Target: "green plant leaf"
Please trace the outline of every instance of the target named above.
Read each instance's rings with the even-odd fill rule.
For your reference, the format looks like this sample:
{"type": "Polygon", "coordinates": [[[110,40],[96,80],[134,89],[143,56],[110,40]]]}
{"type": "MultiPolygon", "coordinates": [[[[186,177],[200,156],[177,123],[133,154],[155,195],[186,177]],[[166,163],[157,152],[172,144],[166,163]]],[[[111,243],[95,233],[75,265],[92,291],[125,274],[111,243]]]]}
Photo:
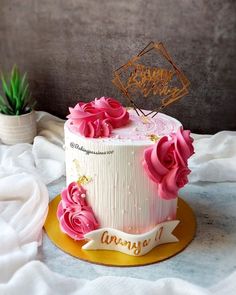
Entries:
{"type": "Polygon", "coordinates": [[[7,115],[14,115],[14,112],[10,110],[10,109],[5,106],[0,106],[0,112],[7,115]]]}
{"type": "Polygon", "coordinates": [[[27,80],[27,73],[24,73],[24,74],[20,82],[19,89],[19,95],[22,95],[23,90],[25,87],[25,86],[27,83],[26,78],[27,80]]]}
{"type": "Polygon", "coordinates": [[[3,90],[5,94],[9,97],[11,97],[11,93],[7,85],[5,78],[3,74],[1,74],[1,78],[3,90]]]}
{"type": "Polygon", "coordinates": [[[17,91],[16,86],[13,79],[10,80],[11,86],[13,97],[16,101],[17,98],[17,91]]]}
{"type": "Polygon", "coordinates": [[[6,112],[3,106],[0,105],[0,113],[5,114],[6,114],[6,112]]]}
{"type": "Polygon", "coordinates": [[[1,97],[0,102],[1,112],[15,114],[19,115],[28,111],[31,110],[35,103],[35,101],[33,100],[29,91],[29,84],[27,81],[27,73],[24,73],[22,77],[16,65],[14,65],[11,71],[11,73],[8,81],[6,82],[5,76],[2,73],[1,77],[3,89],[5,97],[1,97]]]}
{"type": "Polygon", "coordinates": [[[23,103],[29,99],[29,93],[28,88],[29,90],[29,84],[26,84],[24,88],[22,93],[21,98],[22,103],[23,103]]]}
{"type": "Polygon", "coordinates": [[[7,96],[9,95],[5,94],[7,100],[12,109],[14,109],[15,108],[14,99],[13,99],[7,96]]]}
{"type": "Polygon", "coordinates": [[[8,86],[4,76],[5,75],[1,74],[1,78],[3,90],[6,97],[10,105],[13,109],[15,108],[15,104],[14,99],[12,95],[11,83],[10,86],[8,86]]]}
{"type": "Polygon", "coordinates": [[[14,65],[11,72],[11,81],[12,79],[15,83],[17,76],[21,76],[20,75],[19,71],[16,65],[14,65]]]}
{"type": "Polygon", "coordinates": [[[21,80],[19,74],[17,74],[14,81],[16,91],[18,96],[20,95],[19,90],[21,80]]]}
{"type": "Polygon", "coordinates": [[[3,106],[7,106],[5,107],[9,108],[12,112],[13,110],[7,99],[7,98],[4,97],[0,95],[0,104],[3,106]]]}
{"type": "Polygon", "coordinates": [[[4,105],[8,105],[8,102],[6,98],[0,95],[0,104],[4,105]]]}

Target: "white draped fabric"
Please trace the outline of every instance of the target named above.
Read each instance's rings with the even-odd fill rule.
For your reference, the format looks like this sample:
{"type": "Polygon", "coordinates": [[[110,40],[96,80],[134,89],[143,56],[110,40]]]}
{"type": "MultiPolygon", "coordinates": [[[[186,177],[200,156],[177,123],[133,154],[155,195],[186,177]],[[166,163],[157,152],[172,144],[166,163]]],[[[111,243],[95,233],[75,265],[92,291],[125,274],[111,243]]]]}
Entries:
{"type": "Polygon", "coordinates": [[[213,135],[200,135],[192,134],[192,136],[195,140],[194,142],[195,154],[190,160],[190,167],[192,171],[190,178],[190,182],[202,181],[217,182],[232,181],[236,182],[236,132],[232,131],[223,131],[213,135]]]}
{"type": "MultiPolygon", "coordinates": [[[[35,139],[33,145],[27,144],[20,144],[12,146],[0,145],[0,231],[1,235],[0,248],[0,294],[113,294],[179,294],[183,295],[220,294],[236,294],[236,272],[223,281],[209,289],[202,288],[185,281],[174,278],[161,279],[153,282],[125,277],[100,277],[92,281],[82,279],[68,278],[57,274],[49,270],[43,263],[34,260],[37,253],[37,249],[41,242],[42,227],[47,213],[48,199],[48,193],[46,185],[65,175],[63,141],[63,127],[64,121],[44,112],[37,112],[38,126],[38,135],[35,139]]],[[[190,162],[190,167],[192,171],[191,181],[211,181],[215,182],[226,181],[236,181],[236,132],[223,131],[213,135],[192,135],[195,140],[195,153],[190,162]]]]}

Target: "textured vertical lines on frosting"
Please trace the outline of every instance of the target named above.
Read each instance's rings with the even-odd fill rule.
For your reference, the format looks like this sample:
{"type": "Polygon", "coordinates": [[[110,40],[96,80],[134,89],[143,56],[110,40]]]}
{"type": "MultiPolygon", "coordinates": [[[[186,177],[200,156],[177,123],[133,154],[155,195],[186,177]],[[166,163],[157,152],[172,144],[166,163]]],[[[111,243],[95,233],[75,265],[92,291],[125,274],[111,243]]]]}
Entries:
{"type": "Polygon", "coordinates": [[[67,184],[78,179],[78,174],[73,167],[73,160],[77,158],[79,165],[79,174],[91,177],[92,181],[85,185],[88,193],[88,201],[92,208],[99,222],[101,227],[111,227],[132,233],[142,233],[149,230],[162,221],[175,215],[176,207],[176,200],[167,201],[160,199],[157,195],[157,191],[156,184],[151,181],[145,174],[142,164],[143,151],[148,145],[118,145],[101,140],[92,140],[81,137],[72,133],[65,127],[66,164],[67,184]],[[89,151],[96,152],[102,152],[114,151],[110,154],[91,154],[87,155],[85,152],[70,146],[71,141],[89,151]],[[123,215],[121,210],[125,210],[123,215]]]}

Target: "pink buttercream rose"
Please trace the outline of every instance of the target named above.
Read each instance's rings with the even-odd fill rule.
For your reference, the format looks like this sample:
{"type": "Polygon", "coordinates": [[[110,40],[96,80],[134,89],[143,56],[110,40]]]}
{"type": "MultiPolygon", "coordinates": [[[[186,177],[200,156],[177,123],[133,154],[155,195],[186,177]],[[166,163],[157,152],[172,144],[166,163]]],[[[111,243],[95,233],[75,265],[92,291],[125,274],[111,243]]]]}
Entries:
{"type": "Polygon", "coordinates": [[[103,137],[109,137],[112,130],[112,127],[110,123],[103,119],[97,119],[96,121],[92,122],[80,121],[82,122],[78,123],[77,124],[72,121],[70,121],[70,129],[76,133],[78,133],[86,137],[94,138],[103,137]]]}
{"type": "Polygon", "coordinates": [[[98,119],[102,119],[103,117],[103,112],[100,110],[95,108],[91,102],[89,103],[80,102],[73,108],[69,107],[70,114],[66,117],[68,118],[72,120],[72,121],[76,123],[80,123],[82,121],[89,122],[93,122],[97,120],[98,119]]]}
{"type": "Polygon", "coordinates": [[[129,114],[126,109],[126,108],[121,105],[118,101],[112,98],[106,97],[101,97],[100,99],[96,98],[94,102],[93,103],[94,107],[100,110],[104,111],[104,115],[106,119],[106,122],[109,122],[112,126],[114,128],[118,128],[127,124],[129,120],[129,114]]]}
{"type": "Polygon", "coordinates": [[[84,239],[84,235],[89,232],[98,228],[98,224],[95,218],[92,210],[91,207],[83,207],[81,208],[80,206],[76,207],[63,209],[63,206],[61,202],[58,207],[58,211],[57,213],[60,224],[60,226],[61,230],[75,240],[80,240],[84,239]]]}
{"type": "Polygon", "coordinates": [[[177,131],[177,132],[171,135],[172,138],[174,142],[174,150],[176,158],[177,161],[181,163],[180,164],[184,165],[188,164],[187,163],[188,158],[194,154],[193,140],[190,136],[190,130],[183,130],[183,129],[182,125],[177,131]]]}
{"type": "Polygon", "coordinates": [[[155,182],[159,183],[162,179],[163,176],[167,174],[170,169],[176,164],[176,160],[174,154],[174,147],[173,140],[169,140],[167,136],[164,136],[154,145],[144,150],[144,158],[143,165],[149,177],[155,182]]]}
{"type": "Polygon", "coordinates": [[[187,175],[192,171],[186,167],[182,167],[180,166],[181,167],[176,167],[172,169],[163,177],[161,182],[158,185],[158,194],[161,198],[166,199],[173,199],[177,197],[178,190],[188,183],[187,175]]]}
{"type": "Polygon", "coordinates": [[[82,186],[77,184],[76,182],[72,182],[67,188],[62,191],[61,196],[61,200],[58,206],[57,211],[57,215],[59,222],[61,230],[72,238],[76,240],[80,240],[84,238],[84,234],[89,232],[98,228],[98,223],[94,215],[92,208],[87,204],[86,199],[86,190],[82,186]]]}
{"type": "Polygon", "coordinates": [[[177,197],[178,190],[187,183],[187,175],[191,172],[187,167],[187,161],[190,156],[194,153],[194,149],[192,144],[193,140],[190,136],[190,131],[184,130],[181,126],[176,133],[172,133],[169,137],[167,136],[162,137],[158,142],[149,148],[145,149],[144,154],[143,166],[146,172],[150,179],[158,184],[158,188],[159,196],[165,199],[169,199],[177,197]]]}
{"type": "Polygon", "coordinates": [[[86,195],[86,191],[82,186],[77,184],[76,182],[73,182],[69,184],[67,188],[63,189],[63,190],[61,193],[62,207],[65,208],[79,206],[87,206],[86,199],[85,200],[86,195]]]}
{"type": "Polygon", "coordinates": [[[69,118],[69,128],[73,131],[82,135],[86,137],[94,138],[103,137],[109,137],[112,130],[111,123],[107,122],[103,111],[97,108],[95,108],[93,103],[86,103],[80,102],[73,108],[69,108],[70,114],[66,117],[69,118]]]}

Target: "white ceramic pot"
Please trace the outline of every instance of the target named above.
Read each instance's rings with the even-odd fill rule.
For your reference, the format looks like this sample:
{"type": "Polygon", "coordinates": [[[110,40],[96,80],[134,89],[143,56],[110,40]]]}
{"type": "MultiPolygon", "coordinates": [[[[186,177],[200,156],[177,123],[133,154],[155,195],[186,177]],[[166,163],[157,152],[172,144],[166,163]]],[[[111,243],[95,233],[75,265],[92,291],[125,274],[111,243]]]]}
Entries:
{"type": "Polygon", "coordinates": [[[12,144],[21,143],[32,143],[37,132],[36,123],[36,118],[35,113],[36,112],[32,111],[31,112],[26,114],[15,116],[9,115],[5,115],[0,113],[0,139],[2,143],[10,145],[12,144]]]}

